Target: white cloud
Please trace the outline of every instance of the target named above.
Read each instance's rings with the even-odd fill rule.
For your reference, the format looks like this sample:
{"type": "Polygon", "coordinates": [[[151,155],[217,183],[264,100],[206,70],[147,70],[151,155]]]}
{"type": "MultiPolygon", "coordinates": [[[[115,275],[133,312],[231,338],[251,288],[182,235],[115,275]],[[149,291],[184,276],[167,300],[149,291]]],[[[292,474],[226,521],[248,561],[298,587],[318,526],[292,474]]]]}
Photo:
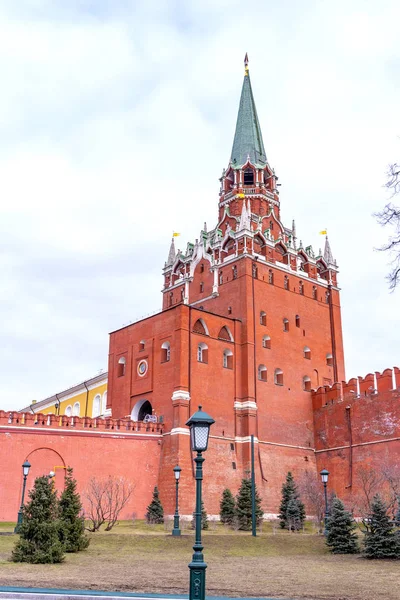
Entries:
{"type": "Polygon", "coordinates": [[[395,0],[378,4],[364,1],[325,3],[255,2],[245,11],[241,2],[134,2],[22,0],[18,3],[0,2],[0,70],[3,79],[0,100],[0,229],[1,311],[2,408],[16,408],[91,375],[107,365],[108,331],[161,306],[161,273],[172,229],[182,231],[181,247],[196,237],[205,219],[211,227],[217,220],[218,178],[230,155],[241,85],[243,54],[248,50],[252,83],[269,160],[280,176],[282,213],[287,223],[295,216],[300,239],[319,248],[318,230],[327,226],[340,269],[347,375],[358,375],[398,363],[398,295],[389,295],[384,277],[387,258],[374,250],[386,237],[371,215],[388,199],[383,187],[386,165],[399,159],[399,51],[397,29],[400,10],[395,0]]]}

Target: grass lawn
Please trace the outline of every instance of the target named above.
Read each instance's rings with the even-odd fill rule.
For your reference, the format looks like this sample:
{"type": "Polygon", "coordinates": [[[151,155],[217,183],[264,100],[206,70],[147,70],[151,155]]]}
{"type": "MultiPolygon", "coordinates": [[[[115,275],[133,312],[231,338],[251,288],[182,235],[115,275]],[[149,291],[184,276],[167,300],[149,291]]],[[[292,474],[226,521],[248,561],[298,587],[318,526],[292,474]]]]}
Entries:
{"type": "MultiPolygon", "coordinates": [[[[387,600],[400,600],[400,563],[396,561],[368,561],[356,556],[334,556],[327,553],[323,538],[307,530],[303,533],[287,533],[274,528],[269,524],[264,524],[263,533],[254,538],[248,533],[231,531],[218,524],[204,534],[205,559],[208,564],[207,575],[207,591],[208,595],[261,596],[316,600],[376,600],[380,598],[387,600]]],[[[91,543],[87,551],[66,556],[64,563],[57,565],[39,565],[19,564],[8,562],[16,537],[0,535],[0,585],[5,585],[162,593],[187,593],[189,577],[188,564],[191,558],[194,532],[186,529],[182,538],[173,538],[166,534],[163,526],[148,527],[140,521],[133,524],[124,521],[110,532],[101,532],[91,535],[91,543]]],[[[0,532],[12,531],[14,524],[0,524],[0,532]]]]}

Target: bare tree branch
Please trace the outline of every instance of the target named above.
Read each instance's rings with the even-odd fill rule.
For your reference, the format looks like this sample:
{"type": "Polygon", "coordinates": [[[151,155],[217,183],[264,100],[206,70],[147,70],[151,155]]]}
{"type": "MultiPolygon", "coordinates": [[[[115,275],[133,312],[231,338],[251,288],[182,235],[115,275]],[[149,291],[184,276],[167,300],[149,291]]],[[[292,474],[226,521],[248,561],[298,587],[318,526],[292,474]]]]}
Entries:
{"type": "MultiPolygon", "coordinates": [[[[394,256],[393,260],[389,263],[392,267],[387,276],[390,290],[393,291],[400,282],[400,208],[390,202],[379,212],[374,214],[379,224],[384,227],[389,226],[394,230],[387,243],[377,249],[380,251],[389,252],[390,255],[394,256]]],[[[400,192],[400,166],[396,163],[389,166],[387,173],[388,178],[385,186],[392,191],[392,197],[400,192]]]]}
{"type": "Polygon", "coordinates": [[[84,517],[90,521],[90,526],[86,529],[91,532],[98,531],[103,524],[107,523],[105,530],[110,531],[117,522],[120,513],[130,498],[134,490],[134,485],[122,477],[109,476],[107,479],[99,480],[93,477],[90,480],[84,495],[86,499],[87,509],[84,517]]]}
{"type": "Polygon", "coordinates": [[[318,474],[307,470],[302,474],[298,480],[298,488],[301,496],[305,502],[308,510],[311,510],[315,516],[318,524],[319,530],[322,531],[325,509],[325,503],[324,496],[320,480],[318,474]]]}
{"type": "Polygon", "coordinates": [[[118,520],[119,514],[130,498],[134,490],[134,485],[126,480],[122,477],[114,478],[110,477],[108,483],[106,491],[107,512],[107,525],[105,530],[109,532],[118,520]]]}

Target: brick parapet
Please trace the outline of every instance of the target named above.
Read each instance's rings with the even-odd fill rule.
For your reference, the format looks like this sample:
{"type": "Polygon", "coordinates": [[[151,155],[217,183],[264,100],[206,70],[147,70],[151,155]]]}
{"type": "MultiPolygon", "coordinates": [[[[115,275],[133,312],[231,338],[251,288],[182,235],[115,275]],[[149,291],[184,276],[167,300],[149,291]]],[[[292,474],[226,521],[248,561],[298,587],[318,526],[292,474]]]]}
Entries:
{"type": "Polygon", "coordinates": [[[137,422],[133,421],[129,418],[122,419],[78,417],[68,417],[64,415],[60,416],[52,414],[35,413],[35,414],[4,411],[0,409],[0,427],[4,427],[8,426],[24,428],[34,428],[39,430],[48,429],[68,429],[78,431],[91,430],[100,433],[106,431],[123,434],[130,433],[150,434],[163,435],[163,424],[159,423],[151,423],[137,422]]]}
{"type": "Polygon", "coordinates": [[[400,391],[400,369],[396,367],[386,369],[382,372],[369,373],[364,377],[351,378],[348,382],[337,382],[330,386],[321,386],[312,391],[313,411],[317,410],[326,406],[343,402],[350,402],[363,398],[372,398],[379,402],[379,399],[391,397],[397,398],[400,391]]]}

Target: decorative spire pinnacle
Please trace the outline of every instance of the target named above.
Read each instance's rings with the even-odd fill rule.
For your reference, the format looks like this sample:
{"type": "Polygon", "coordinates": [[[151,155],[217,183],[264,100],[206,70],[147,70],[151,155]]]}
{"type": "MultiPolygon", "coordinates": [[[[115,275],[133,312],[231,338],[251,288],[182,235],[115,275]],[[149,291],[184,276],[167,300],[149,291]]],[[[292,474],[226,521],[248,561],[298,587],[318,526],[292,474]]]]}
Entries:
{"type": "Polygon", "coordinates": [[[248,68],[248,58],[246,53],[244,64],[245,64],[245,73],[239,107],[235,133],[230,162],[233,168],[240,168],[249,160],[255,167],[264,168],[267,162],[261,131],[251,86],[248,68]]]}
{"type": "Polygon", "coordinates": [[[324,257],[325,261],[329,264],[335,264],[333,256],[328,238],[328,236],[326,236],[324,252],[324,257]]]}
{"type": "Polygon", "coordinates": [[[239,227],[238,231],[246,230],[250,230],[250,213],[247,207],[246,206],[246,202],[247,201],[243,200],[243,203],[239,227]]]}
{"type": "Polygon", "coordinates": [[[169,266],[173,265],[173,264],[175,260],[176,254],[174,241],[174,237],[172,237],[170,248],[166,265],[169,266]]]}

